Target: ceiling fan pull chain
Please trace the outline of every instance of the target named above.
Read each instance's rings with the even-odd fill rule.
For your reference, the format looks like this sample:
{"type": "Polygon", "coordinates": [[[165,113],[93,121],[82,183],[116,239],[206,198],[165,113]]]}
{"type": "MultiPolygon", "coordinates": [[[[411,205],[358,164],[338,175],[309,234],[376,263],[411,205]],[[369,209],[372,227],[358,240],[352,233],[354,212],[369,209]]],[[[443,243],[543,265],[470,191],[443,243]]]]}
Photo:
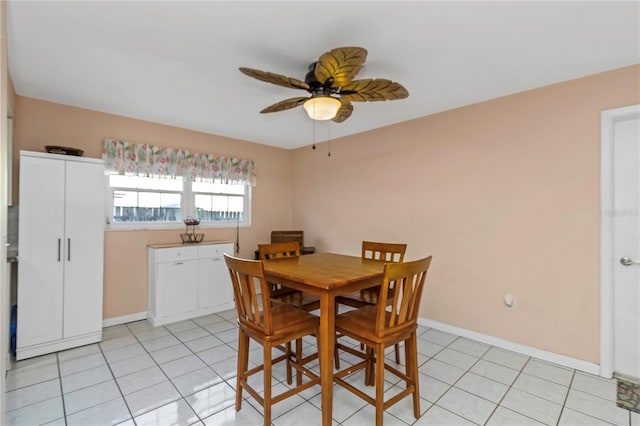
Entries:
{"type": "Polygon", "coordinates": [[[315,137],[316,129],[315,131],[316,126],[315,124],[315,120],[312,120],[312,136],[313,142],[312,149],[315,150],[316,148],[315,141],[315,137]]]}
{"type": "Polygon", "coordinates": [[[331,123],[328,123],[328,157],[331,157],[331,123]]]}

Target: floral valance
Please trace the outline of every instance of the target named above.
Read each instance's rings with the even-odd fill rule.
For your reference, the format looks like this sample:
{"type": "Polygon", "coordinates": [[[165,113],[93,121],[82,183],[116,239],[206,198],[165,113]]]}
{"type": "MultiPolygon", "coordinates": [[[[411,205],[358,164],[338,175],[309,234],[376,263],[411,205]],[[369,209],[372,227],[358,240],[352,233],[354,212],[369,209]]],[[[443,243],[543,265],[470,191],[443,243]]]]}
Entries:
{"type": "Polygon", "coordinates": [[[254,164],[252,160],[198,153],[192,153],[185,150],[166,148],[145,144],[135,144],[113,139],[105,139],[104,143],[103,158],[107,174],[128,174],[174,178],[180,176],[187,180],[209,180],[230,183],[250,184],[255,187],[256,179],[254,164]]]}

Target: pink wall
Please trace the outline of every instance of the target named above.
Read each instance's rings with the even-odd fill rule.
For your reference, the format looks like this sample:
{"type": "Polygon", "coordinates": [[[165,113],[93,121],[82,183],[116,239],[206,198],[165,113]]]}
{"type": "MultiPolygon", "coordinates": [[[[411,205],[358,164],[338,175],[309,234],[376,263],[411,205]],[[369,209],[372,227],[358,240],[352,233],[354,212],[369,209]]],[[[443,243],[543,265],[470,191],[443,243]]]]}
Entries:
{"type": "MultiPolygon", "coordinates": [[[[421,310],[424,317],[598,364],[599,355],[599,111],[640,102],[640,66],[633,66],[478,104],[332,141],[332,157],[326,157],[326,143],[314,151],[308,147],[290,151],[22,97],[14,98],[14,200],[17,196],[18,149],[42,151],[46,143],[83,148],[87,157],[100,157],[104,137],[249,158],[257,162],[258,186],[253,190],[252,227],[240,231],[241,256],[252,257],[256,242],[268,241],[270,229],[295,227],[305,230],[305,242],[319,250],[358,254],[361,239],[408,242],[407,260],[433,254],[434,258],[421,310]],[[506,310],[501,299],[506,291],[515,295],[515,310],[506,310]]],[[[108,231],[105,235],[105,319],[147,310],[146,245],[176,241],[182,229],[159,231],[108,231]]],[[[234,239],[234,229],[207,230],[207,239],[234,239]]]]}
{"type": "MultiPolygon", "coordinates": [[[[14,101],[14,201],[18,196],[18,150],[44,151],[44,145],[58,145],[75,147],[83,149],[86,157],[101,158],[104,137],[116,138],[132,142],[187,149],[196,152],[230,155],[254,160],[257,172],[257,186],[252,189],[252,227],[240,229],[240,256],[253,258],[257,242],[269,242],[271,229],[289,229],[291,224],[292,188],[291,151],[266,146],[103,113],[17,96],[14,101]]],[[[106,231],[105,238],[104,319],[147,311],[147,244],[180,242],[180,233],[184,231],[182,227],[170,230],[152,231],[106,231]]],[[[235,228],[202,230],[207,240],[235,240],[235,228]]]]}
{"type": "Polygon", "coordinates": [[[313,150],[307,147],[294,151],[293,226],[305,230],[306,242],[317,249],[358,255],[362,239],[408,243],[407,260],[434,255],[421,308],[423,317],[526,345],[599,364],[599,342],[600,110],[640,103],[640,66],[632,66],[485,102],[332,141],[330,159],[326,154],[326,143],[313,150]],[[513,293],[516,307],[511,311],[503,304],[503,294],[513,293]]]}

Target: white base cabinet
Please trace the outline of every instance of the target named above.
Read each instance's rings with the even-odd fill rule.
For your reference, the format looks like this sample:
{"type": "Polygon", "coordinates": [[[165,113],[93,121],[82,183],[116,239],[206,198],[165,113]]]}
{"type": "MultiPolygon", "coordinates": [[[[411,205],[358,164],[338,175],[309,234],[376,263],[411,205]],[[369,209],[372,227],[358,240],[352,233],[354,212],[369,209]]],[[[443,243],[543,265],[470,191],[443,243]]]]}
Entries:
{"type": "Polygon", "coordinates": [[[105,214],[104,203],[105,176],[102,160],[22,151],[20,155],[19,236],[17,304],[17,341],[16,356],[18,360],[100,341],[102,336],[103,266],[105,214]]]}
{"type": "Polygon", "coordinates": [[[148,246],[148,290],[149,298],[148,317],[153,325],[157,326],[234,308],[233,291],[228,270],[223,257],[224,253],[233,255],[233,243],[205,243],[194,246],[148,246]]]}

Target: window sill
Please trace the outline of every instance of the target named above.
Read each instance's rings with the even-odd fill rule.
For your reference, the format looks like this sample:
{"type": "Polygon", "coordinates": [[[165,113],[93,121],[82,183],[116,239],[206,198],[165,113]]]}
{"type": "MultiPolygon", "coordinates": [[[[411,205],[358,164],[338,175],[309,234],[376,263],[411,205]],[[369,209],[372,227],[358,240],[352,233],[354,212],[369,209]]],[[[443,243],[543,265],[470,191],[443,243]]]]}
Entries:
{"type": "MultiPolygon", "coordinates": [[[[105,231],[136,231],[159,230],[180,230],[184,232],[186,226],[182,223],[119,223],[115,224],[107,224],[105,227],[105,231]]],[[[201,222],[195,229],[196,232],[206,229],[224,229],[240,227],[241,228],[250,228],[250,223],[225,222],[215,223],[205,223],[201,222]]]]}

